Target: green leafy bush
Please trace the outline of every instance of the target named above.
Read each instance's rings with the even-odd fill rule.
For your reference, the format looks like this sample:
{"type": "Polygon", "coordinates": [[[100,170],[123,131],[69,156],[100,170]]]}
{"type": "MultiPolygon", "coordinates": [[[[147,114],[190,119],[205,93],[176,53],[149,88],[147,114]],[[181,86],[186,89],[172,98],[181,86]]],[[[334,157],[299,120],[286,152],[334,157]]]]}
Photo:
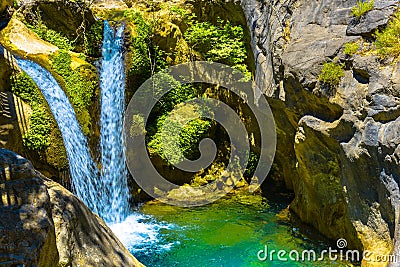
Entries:
{"type": "Polygon", "coordinates": [[[355,42],[349,42],[344,45],[344,53],[347,55],[351,56],[355,54],[358,50],[360,46],[359,43],[355,42]]]}
{"type": "Polygon", "coordinates": [[[101,48],[103,36],[103,22],[102,20],[98,20],[92,25],[90,27],[87,33],[85,34],[84,39],[84,50],[85,54],[91,56],[96,57],[100,57],[101,55],[101,48]]]}
{"type": "Polygon", "coordinates": [[[50,143],[51,119],[50,115],[46,111],[46,106],[45,101],[32,79],[24,72],[20,72],[20,73],[16,75],[13,81],[12,88],[12,92],[23,100],[30,104],[32,109],[32,114],[30,118],[30,126],[28,131],[24,134],[23,138],[23,142],[24,146],[31,150],[38,150],[46,148],[50,143]]]}
{"type": "Polygon", "coordinates": [[[376,44],[377,51],[382,57],[391,56],[398,57],[400,54],[400,12],[397,12],[392,20],[388,24],[386,28],[381,31],[376,32],[376,40],[375,44],[376,44]]]}
{"type": "MultiPolygon", "coordinates": [[[[207,119],[202,118],[200,110],[196,112],[198,118],[187,123],[183,128],[179,129],[179,124],[171,123],[164,125],[167,118],[175,107],[189,99],[202,96],[206,88],[202,84],[182,85],[172,78],[161,75],[161,79],[155,79],[153,87],[149,93],[155,97],[160,93],[161,88],[168,86],[175,88],[162,97],[152,110],[148,120],[145,130],[133,128],[132,133],[136,130],[146,133],[146,142],[150,153],[156,153],[166,161],[165,153],[169,155],[170,163],[176,163],[182,160],[181,156],[190,159],[195,159],[199,157],[198,145],[200,141],[211,133],[215,123],[207,119]],[[181,130],[178,139],[162,132],[164,126],[171,132],[181,130]],[[182,154],[175,153],[177,143],[182,154]]],[[[170,12],[184,18],[188,28],[184,34],[185,39],[198,59],[214,61],[230,65],[243,72],[250,78],[251,75],[245,63],[247,55],[244,40],[244,29],[240,26],[234,26],[228,21],[218,20],[216,25],[206,22],[197,22],[194,16],[189,16],[183,8],[172,8],[170,12]]],[[[143,14],[133,9],[125,10],[124,16],[134,32],[132,35],[129,56],[129,61],[128,77],[134,81],[133,87],[138,86],[152,75],[167,67],[166,53],[155,44],[157,27],[153,19],[146,19],[143,14]]]]}
{"type": "Polygon", "coordinates": [[[32,114],[30,118],[30,126],[29,131],[25,134],[23,138],[23,142],[24,146],[31,150],[42,149],[50,145],[50,140],[49,142],[50,136],[49,136],[51,129],[51,120],[48,115],[44,106],[40,104],[34,103],[32,106],[32,114]]]}
{"type": "Polygon", "coordinates": [[[153,33],[153,27],[152,22],[145,19],[141,12],[131,9],[129,9],[124,12],[124,16],[129,23],[134,26],[135,32],[131,37],[130,54],[130,62],[128,72],[128,76],[132,77],[137,87],[139,86],[153,74],[167,67],[166,61],[164,57],[165,55],[163,51],[152,41],[153,33]]]}
{"type": "Polygon", "coordinates": [[[355,5],[352,9],[352,15],[358,18],[360,18],[365,14],[370,11],[374,8],[374,0],[365,1],[359,0],[358,0],[356,6],[355,5]]]}
{"type": "Polygon", "coordinates": [[[172,121],[170,121],[166,124],[167,115],[164,115],[157,120],[157,133],[152,137],[150,142],[148,142],[148,147],[153,149],[165,160],[167,160],[165,154],[169,155],[170,163],[178,163],[184,159],[172,148],[177,144],[184,157],[191,160],[197,159],[200,155],[198,148],[199,143],[201,140],[209,135],[213,122],[206,119],[198,118],[187,123],[184,127],[180,128],[179,124],[172,121]],[[180,132],[178,140],[170,133],[175,133],[180,132]],[[166,127],[165,132],[162,132],[163,126],[166,127]]]}
{"type": "Polygon", "coordinates": [[[88,135],[90,131],[90,118],[88,109],[92,99],[97,84],[97,80],[92,80],[92,75],[91,71],[87,71],[84,65],[74,70],[70,67],[72,62],[70,54],[66,51],[60,50],[52,59],[52,69],[63,78],[65,82],[66,91],[75,110],[77,115],[77,118],[83,130],[84,134],[88,135]]]}
{"type": "MultiPolygon", "coordinates": [[[[147,138],[148,146],[158,153],[166,161],[165,152],[172,158],[172,163],[178,163],[183,159],[172,149],[177,142],[182,152],[183,156],[189,159],[195,159],[199,157],[198,145],[201,139],[205,138],[209,134],[214,123],[206,119],[201,118],[202,114],[201,110],[194,109],[192,105],[184,105],[185,111],[181,111],[187,115],[192,113],[198,118],[188,122],[181,130],[178,123],[174,123],[174,119],[165,124],[167,117],[171,115],[172,110],[185,101],[201,95],[202,91],[201,86],[192,84],[182,85],[172,78],[169,79],[163,75],[161,80],[168,83],[173,89],[163,96],[153,109],[150,115],[149,123],[147,129],[147,138]],[[171,134],[180,130],[179,140],[176,140],[171,134]],[[163,127],[166,127],[167,132],[162,133],[163,127]]],[[[165,84],[161,84],[156,79],[154,88],[164,88],[165,84]]],[[[155,97],[159,93],[157,89],[154,93],[155,97]]]]}
{"type": "Polygon", "coordinates": [[[40,38],[56,46],[61,49],[68,50],[74,50],[75,47],[73,43],[68,38],[64,36],[60,33],[54,30],[50,29],[48,29],[46,25],[42,22],[38,22],[37,24],[33,26],[28,24],[27,27],[34,32],[39,35],[40,38]]]}
{"type": "Polygon", "coordinates": [[[330,63],[324,63],[321,73],[318,78],[320,79],[318,80],[326,84],[334,86],[339,84],[341,79],[344,75],[344,65],[333,62],[328,62],[330,63]]]}
{"type": "Polygon", "coordinates": [[[229,65],[243,72],[247,77],[251,77],[251,75],[244,63],[247,56],[244,40],[244,31],[242,27],[233,25],[228,21],[224,21],[219,18],[216,25],[214,25],[209,22],[192,22],[191,25],[184,34],[185,39],[192,48],[194,50],[199,54],[201,58],[209,61],[213,61],[229,65]]]}

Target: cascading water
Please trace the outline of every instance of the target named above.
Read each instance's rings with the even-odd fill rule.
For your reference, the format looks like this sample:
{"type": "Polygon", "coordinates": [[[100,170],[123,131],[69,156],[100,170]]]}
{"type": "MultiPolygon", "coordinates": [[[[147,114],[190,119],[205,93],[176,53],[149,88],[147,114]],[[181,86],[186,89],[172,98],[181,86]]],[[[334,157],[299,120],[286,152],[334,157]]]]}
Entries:
{"type": "Polygon", "coordinates": [[[45,69],[36,63],[18,58],[16,60],[21,69],[27,73],[39,87],[51,110],[61,132],[69,161],[70,173],[74,190],[77,196],[94,212],[99,213],[100,209],[98,205],[99,194],[98,173],[89,151],[86,138],[83,134],[80,126],[77,120],[75,112],[67,96],[51,74],[45,69]]]}
{"type": "MultiPolygon", "coordinates": [[[[160,223],[155,223],[151,217],[132,211],[129,206],[129,192],[127,184],[127,171],[125,163],[123,137],[124,90],[125,86],[125,75],[123,51],[123,37],[124,25],[120,26],[116,31],[105,21],[100,76],[101,100],[101,114],[100,118],[101,132],[100,141],[102,169],[100,173],[91,157],[86,139],[76,118],[76,114],[67,96],[51,74],[38,64],[28,60],[17,59],[18,64],[34,81],[41,90],[60,129],[68,156],[73,187],[76,195],[94,212],[104,219],[124,244],[133,252],[143,250],[158,242],[158,236],[161,229],[169,229],[171,225],[160,223]]],[[[163,246],[168,250],[169,244],[163,246]]]]}
{"type": "Polygon", "coordinates": [[[101,127],[101,133],[100,140],[102,169],[101,176],[102,189],[104,190],[102,201],[104,208],[101,215],[107,222],[120,222],[125,219],[129,212],[129,192],[127,182],[127,171],[125,163],[123,140],[123,123],[124,103],[125,73],[123,51],[123,37],[124,25],[122,25],[115,31],[106,20],[104,23],[104,38],[103,42],[100,81],[101,93],[101,115],[100,119],[101,127]]]}

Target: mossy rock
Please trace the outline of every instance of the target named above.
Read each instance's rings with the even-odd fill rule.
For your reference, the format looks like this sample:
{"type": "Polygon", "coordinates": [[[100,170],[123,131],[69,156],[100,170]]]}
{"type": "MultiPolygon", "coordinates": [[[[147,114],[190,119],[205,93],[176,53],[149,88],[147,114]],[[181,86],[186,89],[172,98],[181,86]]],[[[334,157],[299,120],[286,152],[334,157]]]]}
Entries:
{"type": "MultiPolygon", "coordinates": [[[[34,61],[46,68],[54,77],[67,94],[76,110],[77,118],[80,123],[85,134],[89,135],[93,132],[97,132],[93,128],[98,127],[96,123],[91,123],[93,117],[98,116],[95,113],[96,99],[95,95],[98,94],[98,74],[96,68],[92,65],[84,60],[81,54],[70,52],[66,52],[69,58],[68,71],[74,74],[74,79],[68,80],[68,75],[61,75],[54,69],[53,60],[55,56],[62,52],[58,47],[42,40],[37,34],[32,31],[23,23],[14,16],[9,24],[4,30],[0,32],[0,44],[17,56],[34,61]],[[80,86],[87,91],[89,82],[92,85],[90,94],[87,98],[84,106],[78,106],[73,104],[81,101],[76,94],[71,93],[71,86],[80,86]]],[[[47,145],[41,148],[36,152],[41,160],[49,164],[54,168],[58,170],[65,169],[68,164],[68,162],[62,138],[56,123],[47,104],[43,99],[42,107],[46,109],[46,116],[51,119],[49,133],[45,136],[47,145]]],[[[35,89],[39,95],[41,96],[40,89],[35,89]]]]}

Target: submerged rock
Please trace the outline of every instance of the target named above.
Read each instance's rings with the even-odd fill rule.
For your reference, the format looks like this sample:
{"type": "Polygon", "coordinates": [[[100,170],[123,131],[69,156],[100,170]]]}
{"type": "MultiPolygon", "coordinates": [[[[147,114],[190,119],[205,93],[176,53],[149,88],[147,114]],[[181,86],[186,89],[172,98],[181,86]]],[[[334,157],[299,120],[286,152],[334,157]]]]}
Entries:
{"type": "Polygon", "coordinates": [[[29,161],[10,151],[0,148],[0,191],[2,198],[0,209],[0,262],[9,265],[42,266],[143,266],[127,250],[115,236],[101,218],[91,212],[77,197],[61,186],[38,173],[29,161]]]}

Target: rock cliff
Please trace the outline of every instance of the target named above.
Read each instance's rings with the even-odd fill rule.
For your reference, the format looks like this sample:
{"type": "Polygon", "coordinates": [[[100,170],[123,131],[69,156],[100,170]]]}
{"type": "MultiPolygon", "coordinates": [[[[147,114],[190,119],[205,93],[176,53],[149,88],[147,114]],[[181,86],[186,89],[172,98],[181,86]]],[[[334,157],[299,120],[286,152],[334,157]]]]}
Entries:
{"type": "Polygon", "coordinates": [[[331,239],[346,238],[350,247],[371,250],[378,254],[388,254],[392,249],[398,228],[399,180],[399,151],[400,147],[398,110],[399,106],[398,92],[399,66],[396,62],[383,61],[373,52],[373,33],[385,26],[398,7],[398,1],[375,1],[375,8],[358,19],[351,15],[351,9],[357,1],[324,0],[298,1],[285,0],[269,1],[242,0],[242,5],[252,37],[252,46],[255,59],[258,85],[270,99],[278,130],[278,143],[275,161],[281,174],[273,176],[295,192],[295,198],[289,208],[303,221],[313,226],[331,239]],[[344,76],[334,89],[325,86],[318,79],[324,62],[337,61],[344,65],[344,76]],[[344,54],[344,44],[355,41],[360,42],[363,52],[348,55],[344,54]]]}

